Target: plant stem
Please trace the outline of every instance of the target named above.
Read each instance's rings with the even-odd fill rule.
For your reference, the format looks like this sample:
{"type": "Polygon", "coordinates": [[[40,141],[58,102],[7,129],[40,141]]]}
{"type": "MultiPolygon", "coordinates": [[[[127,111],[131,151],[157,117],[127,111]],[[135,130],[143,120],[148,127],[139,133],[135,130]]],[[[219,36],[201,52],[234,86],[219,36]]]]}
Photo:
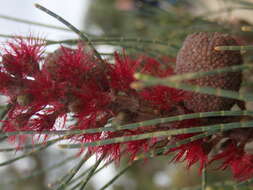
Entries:
{"type": "Polygon", "coordinates": [[[205,164],[202,170],[202,188],[200,189],[205,190],[206,190],[207,177],[206,166],[205,164]]]}
{"type": "Polygon", "coordinates": [[[71,170],[70,173],[66,174],[68,175],[63,176],[62,180],[63,179],[66,179],[62,181],[60,185],[55,189],[57,190],[61,190],[65,189],[65,188],[69,183],[72,179],[77,173],[83,165],[90,157],[91,156],[90,153],[88,153],[82,158],[81,159],[81,160],[76,167],[71,170]]]}
{"type": "Polygon", "coordinates": [[[64,19],[60,16],[54,13],[48,9],[38,4],[35,4],[35,7],[46,13],[60,21],[61,23],[65,25],[78,35],[79,35],[82,40],[86,42],[88,42],[88,44],[92,49],[93,50],[96,57],[100,60],[102,64],[106,64],[104,60],[103,60],[98,52],[95,48],[92,43],[87,36],[83,33],[70,23],[64,19]]]}
{"type": "Polygon", "coordinates": [[[87,184],[91,178],[95,173],[95,172],[102,160],[103,160],[104,156],[101,156],[101,157],[93,166],[85,180],[82,182],[81,181],[81,186],[79,190],[84,190],[87,184]]]}
{"type": "Polygon", "coordinates": [[[122,175],[130,168],[138,162],[136,161],[134,162],[133,163],[128,165],[125,167],[117,174],[107,183],[102,187],[98,190],[104,190],[108,187],[122,175]]]}

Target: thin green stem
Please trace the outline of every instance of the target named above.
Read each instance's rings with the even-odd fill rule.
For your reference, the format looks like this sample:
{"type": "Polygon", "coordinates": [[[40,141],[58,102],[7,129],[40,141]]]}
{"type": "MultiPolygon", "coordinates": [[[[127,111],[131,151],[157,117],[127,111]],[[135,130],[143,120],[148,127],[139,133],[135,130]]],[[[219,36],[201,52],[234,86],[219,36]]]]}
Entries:
{"type": "Polygon", "coordinates": [[[27,180],[29,179],[50,171],[58,168],[70,161],[77,158],[75,154],[74,156],[70,156],[67,158],[47,168],[43,168],[39,170],[37,170],[31,173],[30,175],[22,177],[22,178],[17,179],[8,181],[1,184],[0,185],[11,184],[15,183],[19,183],[21,181],[27,180]]]}
{"type": "MultiPolygon", "coordinates": [[[[163,81],[172,82],[179,82],[184,80],[200,78],[201,77],[212,75],[215,75],[223,73],[235,72],[243,70],[248,70],[253,68],[253,66],[250,64],[245,64],[241,65],[238,65],[227,67],[211,70],[212,71],[200,72],[186,73],[184,74],[167,77],[162,79],[163,81]]],[[[138,74],[137,73],[136,77],[137,75],[137,79],[138,78],[138,74]]],[[[144,75],[143,77],[145,77],[144,75]]],[[[149,77],[148,75],[147,77],[149,77]]],[[[142,77],[141,79],[143,79],[142,77]]],[[[160,80],[159,78],[158,80],[160,80]]]]}
{"type": "MultiPolygon", "coordinates": [[[[158,45],[169,46],[170,44],[163,41],[157,40],[153,40],[138,38],[120,37],[102,37],[98,38],[90,38],[90,41],[94,43],[99,42],[99,43],[104,42],[113,42],[120,43],[125,42],[130,43],[128,42],[142,43],[156,44],[158,45]]],[[[70,39],[66,40],[59,40],[57,41],[53,40],[49,40],[47,41],[47,45],[62,43],[73,44],[75,44],[80,40],[76,39],[70,39]]]]}
{"type": "Polygon", "coordinates": [[[24,19],[22,19],[15,17],[8,16],[4,15],[0,15],[0,18],[16,22],[28,24],[39,26],[53,29],[61,30],[70,32],[71,31],[70,29],[58,26],[46,24],[44,23],[37,22],[24,19]]]}
{"type": "Polygon", "coordinates": [[[93,166],[89,173],[88,174],[88,175],[84,181],[82,182],[81,183],[79,190],[84,190],[86,186],[91,178],[95,173],[95,172],[102,160],[103,160],[104,156],[102,156],[93,166]]]}
{"type": "MultiPolygon", "coordinates": [[[[104,42],[104,43],[108,42],[125,43],[136,43],[140,44],[141,43],[154,44],[164,46],[169,46],[174,49],[177,49],[172,44],[171,45],[167,39],[168,42],[159,40],[145,39],[137,37],[111,37],[103,36],[101,37],[93,37],[89,39],[91,42],[95,43],[99,43],[104,42]]],[[[80,40],[81,39],[76,39],[58,40],[52,40],[40,38],[35,37],[34,39],[38,39],[41,40],[46,41],[46,45],[63,44],[68,44],[72,45],[73,44],[77,44],[80,40]]],[[[14,38],[19,37],[31,39],[33,37],[22,36],[18,35],[0,34],[0,37],[7,38],[14,38]]]]}
{"type": "Polygon", "coordinates": [[[202,170],[202,190],[206,190],[207,180],[207,175],[206,166],[205,164],[202,170]]]}
{"type": "Polygon", "coordinates": [[[253,183],[253,178],[249,179],[245,181],[239,183],[235,185],[235,187],[240,188],[247,186],[253,183]]]}
{"type": "Polygon", "coordinates": [[[46,143],[44,142],[36,144],[31,144],[23,146],[11,148],[4,148],[0,149],[0,152],[7,152],[20,150],[24,150],[31,149],[43,146],[48,143],[54,143],[64,139],[66,137],[64,136],[54,139],[50,140],[49,139],[46,143]]]}
{"type": "MultiPolygon", "coordinates": [[[[81,178],[89,172],[93,167],[92,165],[90,168],[85,171],[77,177],[70,182],[69,184],[72,184],[81,178]]],[[[98,169],[96,170],[93,176],[102,170],[114,161],[112,159],[111,161],[106,163],[98,169]]],[[[69,190],[74,190],[82,184],[82,182],[81,182],[79,183],[78,183],[69,190]]]]}
{"type": "Polygon", "coordinates": [[[34,150],[29,152],[17,157],[4,162],[0,163],[0,166],[4,166],[12,163],[26,157],[36,153],[43,150],[56,143],[57,142],[52,142],[48,143],[47,141],[47,143],[38,148],[34,150]]]}
{"type": "Polygon", "coordinates": [[[253,50],[253,46],[219,46],[215,47],[215,50],[220,51],[225,51],[223,50],[230,51],[246,51],[253,50]]]}
{"type": "Polygon", "coordinates": [[[79,130],[75,130],[67,131],[69,130],[48,131],[40,131],[42,132],[34,131],[25,131],[7,132],[0,134],[0,137],[6,136],[23,135],[29,135],[27,134],[33,135],[38,134],[59,135],[64,135],[68,136],[72,135],[85,134],[95,133],[102,132],[111,131],[111,132],[130,129],[135,129],[139,127],[146,127],[153,126],[159,124],[169,123],[172,122],[185,120],[189,119],[193,119],[209,117],[215,117],[236,116],[251,116],[253,115],[253,111],[249,111],[245,110],[241,111],[240,110],[236,111],[226,111],[204,112],[190,114],[187,114],[169,117],[164,118],[160,118],[134,123],[123,125],[122,126],[118,125],[113,125],[110,127],[105,127],[93,129],[79,130]]]}
{"type": "Polygon", "coordinates": [[[149,157],[150,158],[158,156],[163,156],[169,149],[178,147],[184,144],[185,144],[207,137],[216,133],[220,131],[218,130],[213,130],[215,131],[210,131],[197,135],[191,137],[186,139],[181,140],[170,145],[154,150],[151,151],[147,153],[136,158],[137,160],[142,159],[149,157]]]}
{"type": "MultiPolygon", "coordinates": [[[[8,105],[1,108],[0,119],[0,121],[4,120],[7,114],[8,113],[12,106],[13,105],[9,104],[8,105]]],[[[0,142],[6,139],[8,137],[4,135],[0,137],[0,142]]],[[[4,133],[1,129],[2,125],[0,125],[0,134],[3,133],[4,133]]]]}
{"type": "Polygon", "coordinates": [[[4,108],[1,108],[0,120],[4,119],[4,118],[10,109],[11,109],[12,105],[10,104],[6,105],[8,106],[4,106],[4,108]],[[3,109],[3,110],[2,111],[2,109],[3,109]]]}
{"type": "Polygon", "coordinates": [[[76,144],[60,144],[59,147],[64,148],[83,148],[93,146],[99,146],[117,143],[121,143],[126,142],[139,140],[152,138],[157,137],[155,138],[164,137],[169,137],[175,135],[187,134],[203,132],[214,131],[225,131],[237,128],[244,128],[253,127],[253,121],[248,121],[250,122],[235,122],[223,124],[219,124],[204,126],[188,128],[179,129],[175,129],[163,131],[154,132],[141,134],[137,135],[125,136],[96,141],[86,143],[76,144]]]}
{"type": "Polygon", "coordinates": [[[171,87],[184,90],[193,92],[206,94],[213,95],[221,97],[236,99],[244,101],[253,101],[253,95],[248,93],[243,93],[229,90],[219,89],[221,88],[216,88],[194,85],[186,84],[179,82],[175,82],[169,81],[165,79],[158,78],[148,75],[146,75],[139,73],[135,75],[136,77],[139,81],[134,83],[132,83],[132,88],[140,89],[141,88],[158,85],[162,85],[171,87]]]}
{"type": "Polygon", "coordinates": [[[136,161],[130,164],[125,167],[119,172],[108,182],[102,187],[98,190],[104,190],[112,184],[122,175],[129,169],[135,165],[138,161],[136,161]]]}
{"type": "Polygon", "coordinates": [[[37,8],[44,12],[53,17],[59,21],[63,24],[65,25],[79,36],[83,41],[87,42],[87,44],[91,47],[94,52],[95,56],[102,62],[100,63],[106,64],[104,60],[103,60],[98,52],[95,48],[92,43],[89,39],[84,33],[77,29],[77,28],[67,21],[60,16],[56,14],[48,9],[36,3],[35,6],[37,8]]]}
{"type": "Polygon", "coordinates": [[[77,173],[83,165],[91,156],[91,155],[92,154],[88,153],[82,158],[81,159],[81,160],[76,167],[75,167],[66,175],[61,178],[61,180],[58,180],[61,182],[59,186],[55,189],[58,190],[62,190],[66,188],[66,187],[72,179],[77,173]]]}

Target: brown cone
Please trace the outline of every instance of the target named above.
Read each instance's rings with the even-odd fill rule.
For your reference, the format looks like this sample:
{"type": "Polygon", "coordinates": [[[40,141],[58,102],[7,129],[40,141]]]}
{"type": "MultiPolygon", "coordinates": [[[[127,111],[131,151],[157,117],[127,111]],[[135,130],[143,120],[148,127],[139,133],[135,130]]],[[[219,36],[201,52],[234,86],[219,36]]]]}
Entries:
{"type": "MultiPolygon", "coordinates": [[[[214,48],[217,46],[238,45],[234,38],[228,34],[200,32],[189,35],[185,40],[182,47],[179,52],[177,56],[176,67],[176,74],[180,74],[192,72],[208,71],[219,68],[242,64],[242,59],[241,55],[239,51],[216,51],[214,48]]],[[[223,98],[211,95],[189,92],[190,99],[189,97],[185,102],[185,106],[190,110],[194,112],[203,112],[225,110],[229,110],[237,101],[233,99],[223,98]]],[[[225,89],[226,90],[239,91],[240,86],[242,78],[241,72],[230,72],[216,75],[212,75],[192,80],[186,82],[194,85],[225,89]]]]}

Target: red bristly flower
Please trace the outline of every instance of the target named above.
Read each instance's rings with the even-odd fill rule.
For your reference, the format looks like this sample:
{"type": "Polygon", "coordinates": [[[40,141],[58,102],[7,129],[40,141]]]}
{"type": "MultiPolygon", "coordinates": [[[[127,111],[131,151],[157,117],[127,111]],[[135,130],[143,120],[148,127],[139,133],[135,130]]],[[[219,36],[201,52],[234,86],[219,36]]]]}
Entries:
{"type": "MultiPolygon", "coordinates": [[[[140,96],[145,100],[147,101],[153,106],[157,109],[165,111],[170,111],[171,108],[175,105],[183,101],[186,97],[185,93],[183,91],[165,86],[161,86],[160,85],[152,87],[146,88],[140,92],[140,96]]],[[[159,62],[152,58],[146,57],[142,57],[143,67],[141,70],[142,73],[148,74],[154,76],[163,78],[165,77],[172,76],[174,73],[172,67],[168,66],[169,65],[159,63],[159,62]]]]}
{"type": "Polygon", "coordinates": [[[152,105],[156,108],[166,111],[170,111],[173,106],[178,103],[183,101],[186,98],[185,93],[182,92],[182,91],[164,86],[154,86],[156,87],[147,88],[141,91],[140,94],[140,95],[143,99],[148,101],[152,105]]]}
{"type": "Polygon", "coordinates": [[[168,66],[168,62],[161,63],[154,59],[150,57],[145,56],[141,56],[143,57],[140,59],[142,65],[143,65],[141,69],[140,68],[140,72],[146,74],[151,75],[157,77],[161,77],[161,78],[173,75],[174,73],[173,69],[169,64],[168,66]]]}
{"type": "Polygon", "coordinates": [[[84,47],[80,45],[77,49],[72,49],[64,47],[62,47],[52,54],[51,54],[46,58],[45,63],[43,67],[53,76],[52,78],[59,82],[64,82],[68,83],[74,87],[80,87],[80,83],[81,85],[89,76],[86,74],[93,68],[94,68],[97,63],[92,54],[85,51],[84,47]]]}
{"type": "MultiPolygon", "coordinates": [[[[208,162],[208,158],[207,154],[204,149],[203,144],[204,144],[202,140],[198,140],[179,146],[180,147],[170,149],[169,152],[172,152],[179,151],[175,157],[174,156],[173,161],[178,161],[176,162],[183,161],[187,160],[187,168],[190,168],[191,166],[199,161],[200,163],[200,167],[199,171],[201,171],[204,167],[207,162],[208,162]]],[[[177,136],[177,140],[181,140],[189,138],[194,135],[190,135],[186,134],[187,135],[179,135],[177,136]]]]}
{"type": "Polygon", "coordinates": [[[112,64],[109,72],[110,79],[109,77],[111,89],[115,89],[121,91],[128,91],[132,88],[130,88],[130,84],[134,81],[135,81],[134,74],[136,71],[140,63],[138,60],[133,60],[125,55],[121,58],[118,53],[115,53],[114,56],[115,60],[115,64],[112,64]]]}
{"type": "Polygon", "coordinates": [[[224,160],[222,166],[221,164],[220,169],[224,170],[229,167],[230,167],[234,177],[235,178],[240,181],[242,181],[252,177],[253,173],[253,155],[251,154],[246,153],[243,146],[238,146],[236,142],[234,141],[233,141],[220,153],[214,156],[210,162],[212,162],[216,160],[224,160]]]}
{"type": "Polygon", "coordinates": [[[39,63],[42,59],[42,55],[44,51],[44,42],[35,38],[26,38],[28,39],[21,38],[17,38],[12,41],[7,43],[7,47],[3,50],[2,57],[2,64],[7,72],[19,78],[30,76],[33,76],[39,72],[39,63]]]}
{"type": "Polygon", "coordinates": [[[2,67],[0,67],[0,93],[4,95],[8,95],[12,96],[11,95],[9,88],[13,88],[12,87],[14,84],[14,78],[12,77],[4,71],[2,67]]]}
{"type": "MultiPolygon", "coordinates": [[[[121,58],[117,52],[114,56],[115,64],[105,63],[104,67],[99,67],[100,61],[96,59],[92,53],[86,51],[85,47],[80,45],[75,49],[61,47],[55,52],[43,57],[43,47],[41,42],[37,40],[17,38],[14,42],[8,42],[9,47],[4,50],[0,67],[0,93],[9,96],[12,107],[8,114],[8,119],[3,122],[2,130],[11,132],[30,130],[34,131],[57,130],[56,124],[58,119],[63,119],[62,124],[58,127],[71,130],[95,129],[105,127],[113,117],[121,125],[153,119],[159,117],[168,117],[188,113],[182,102],[188,98],[186,94],[179,90],[165,86],[157,86],[145,88],[139,91],[131,88],[131,83],[135,81],[134,74],[138,72],[158,77],[168,77],[174,75],[173,68],[167,63],[160,63],[154,59],[146,56],[141,56],[135,59],[129,57],[124,54],[121,58]],[[73,126],[66,126],[66,117],[70,112],[76,122],[73,126]],[[38,66],[44,62],[42,69],[38,66]],[[122,118],[116,118],[122,113],[122,118]]],[[[88,151],[99,156],[103,155],[108,160],[119,161],[124,152],[133,160],[140,154],[161,146],[165,146],[173,142],[164,137],[139,140],[92,147],[88,147],[88,151]]],[[[246,153],[243,146],[238,146],[239,142],[233,142],[220,153],[214,156],[212,160],[224,160],[221,169],[230,167],[235,178],[239,180],[244,180],[253,176],[253,155],[246,153]]],[[[68,138],[75,141],[84,143],[110,139],[117,137],[124,137],[172,129],[178,129],[198,126],[201,122],[194,120],[185,120],[172,123],[153,126],[140,127],[135,129],[110,132],[101,132],[69,136],[68,138]]],[[[167,153],[178,151],[173,161],[186,161],[188,168],[200,161],[200,172],[208,162],[208,154],[216,143],[212,144],[212,138],[197,140],[168,150],[167,153]]],[[[171,138],[176,142],[190,138],[196,134],[175,135],[171,138]]],[[[20,143],[24,141],[26,136],[16,135],[20,143]]]]}

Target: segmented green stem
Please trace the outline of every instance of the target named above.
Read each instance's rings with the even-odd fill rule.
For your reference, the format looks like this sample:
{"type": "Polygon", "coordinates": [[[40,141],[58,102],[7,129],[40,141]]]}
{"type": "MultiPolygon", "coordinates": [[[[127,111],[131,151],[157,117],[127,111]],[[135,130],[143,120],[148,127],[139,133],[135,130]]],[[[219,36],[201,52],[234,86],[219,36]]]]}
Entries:
{"type": "MultiPolygon", "coordinates": [[[[8,111],[11,109],[12,105],[10,104],[6,105],[8,106],[2,106],[1,109],[0,117],[0,121],[3,121],[7,115],[8,111]]],[[[8,137],[4,135],[0,137],[0,142],[3,141],[8,137]]],[[[0,125],[0,134],[4,133],[1,129],[2,125],[0,125]]]]}
{"type": "Polygon", "coordinates": [[[28,24],[39,26],[48,28],[60,30],[67,31],[73,31],[71,30],[70,29],[58,26],[52,25],[47,24],[38,22],[32,21],[26,19],[22,19],[15,17],[14,17],[3,15],[1,13],[0,18],[16,22],[28,24]]]}
{"type": "MultiPolygon", "coordinates": [[[[139,43],[148,44],[154,44],[164,46],[169,46],[174,49],[178,49],[172,45],[169,41],[163,41],[159,40],[147,39],[136,37],[111,37],[103,36],[101,37],[95,37],[89,38],[90,41],[94,43],[99,43],[104,42],[104,43],[108,42],[125,43],[136,43],[141,44],[139,43]]],[[[38,39],[46,41],[46,45],[63,44],[68,44],[72,45],[73,44],[77,44],[80,40],[81,39],[76,39],[58,40],[51,40],[47,39],[47,40],[40,38],[35,37],[34,39],[38,39]]],[[[34,37],[31,37],[5,34],[0,34],[0,37],[7,38],[14,38],[21,37],[25,39],[30,39],[34,37]]],[[[67,30],[69,30],[68,28],[67,30]]]]}
{"type": "Polygon", "coordinates": [[[0,166],[4,166],[12,163],[26,157],[41,151],[56,143],[57,142],[49,142],[51,143],[47,143],[36,149],[22,155],[12,159],[10,159],[4,162],[0,163],[0,166]]]}
{"type": "Polygon", "coordinates": [[[95,173],[95,172],[102,160],[103,160],[104,156],[102,156],[93,166],[91,170],[89,171],[88,175],[84,181],[82,181],[80,186],[82,186],[78,189],[80,190],[84,190],[86,186],[91,178],[95,173]]]}
{"type": "Polygon", "coordinates": [[[44,146],[49,143],[53,143],[57,142],[66,138],[66,136],[63,136],[58,138],[50,140],[49,140],[46,142],[44,142],[36,144],[31,144],[23,146],[19,146],[17,150],[17,147],[9,148],[4,148],[0,149],[0,152],[7,152],[20,150],[24,150],[31,149],[39,147],[44,146]]]}
{"type": "Polygon", "coordinates": [[[4,119],[4,118],[10,109],[11,109],[12,105],[10,104],[6,105],[8,106],[3,106],[1,109],[0,120],[4,119]]]}
{"type": "Polygon", "coordinates": [[[130,129],[134,129],[140,127],[146,127],[153,126],[159,124],[167,123],[171,122],[180,121],[188,119],[202,118],[209,117],[213,117],[234,116],[251,116],[253,115],[253,111],[249,111],[245,110],[241,111],[237,110],[239,111],[226,111],[204,112],[190,114],[187,114],[169,117],[164,118],[160,118],[134,123],[123,125],[122,126],[118,125],[114,125],[110,127],[105,127],[92,129],[80,130],[74,130],[68,131],[70,130],[49,131],[25,131],[7,132],[0,134],[0,137],[4,136],[8,136],[21,135],[28,134],[33,135],[38,134],[59,135],[66,135],[66,136],[82,134],[96,133],[100,132],[111,131],[111,132],[130,129]]]}
{"type": "Polygon", "coordinates": [[[164,156],[168,154],[166,154],[170,149],[175,148],[180,146],[197,140],[202,139],[218,132],[218,130],[214,131],[210,131],[197,135],[190,137],[189,138],[178,141],[172,144],[158,149],[152,150],[146,153],[139,155],[135,157],[135,161],[143,160],[144,159],[151,158],[159,156],[164,156]]]}
{"type": "Polygon", "coordinates": [[[77,157],[75,154],[74,156],[70,156],[67,158],[47,168],[43,168],[39,170],[36,170],[29,175],[27,176],[25,176],[21,178],[8,181],[0,184],[0,185],[4,185],[18,183],[21,181],[27,180],[29,179],[50,171],[58,168],[62,166],[72,160],[76,159],[77,157]]]}
{"type": "Polygon", "coordinates": [[[104,190],[112,184],[121,176],[129,169],[134,166],[137,162],[137,161],[134,162],[126,166],[119,172],[108,182],[102,187],[98,190],[104,190]]]}
{"type": "Polygon", "coordinates": [[[253,46],[218,46],[214,48],[216,49],[214,50],[221,51],[227,50],[232,51],[244,51],[253,50],[253,46]]]}
{"type": "Polygon", "coordinates": [[[192,91],[193,92],[207,94],[212,95],[229,98],[236,99],[244,101],[253,101],[253,96],[252,94],[237,92],[235,91],[225,90],[218,88],[205,87],[194,85],[186,84],[178,82],[174,82],[168,81],[164,79],[154,77],[149,75],[145,75],[140,73],[138,73],[134,76],[139,80],[141,81],[133,83],[132,82],[132,87],[138,89],[151,86],[158,85],[162,85],[171,87],[188,91],[192,91]]]}
{"type": "MultiPolygon", "coordinates": [[[[129,45],[121,44],[120,46],[125,49],[133,49],[139,52],[145,53],[152,57],[157,57],[162,55],[162,52],[161,51],[149,48],[140,46],[141,45],[129,45]]],[[[107,45],[110,45],[115,46],[119,44],[115,43],[111,43],[107,42],[107,45]]]]}
{"type": "Polygon", "coordinates": [[[201,183],[202,188],[200,189],[205,190],[206,190],[207,177],[206,164],[205,164],[202,170],[202,180],[201,181],[202,185],[201,183]]]}
{"type": "MultiPolygon", "coordinates": [[[[252,69],[253,67],[252,65],[248,64],[244,64],[242,65],[238,65],[227,67],[211,70],[212,71],[200,72],[188,73],[177,75],[172,76],[161,79],[164,81],[171,82],[177,82],[190,79],[194,79],[206,76],[213,75],[222,74],[220,73],[234,72],[244,70],[252,69]]],[[[139,74],[134,75],[138,78],[142,77],[141,78],[142,81],[143,77],[147,77],[148,80],[150,76],[139,76],[139,74]]],[[[159,78],[158,80],[160,80],[159,78]]],[[[145,81],[145,78],[144,79],[145,81]]]]}
{"type": "Polygon", "coordinates": [[[236,122],[225,124],[218,124],[205,126],[188,128],[178,129],[168,130],[142,134],[137,135],[125,136],[107,139],[106,140],[102,140],[80,144],[60,144],[59,146],[62,148],[82,148],[92,146],[99,146],[117,143],[121,143],[126,142],[138,140],[147,139],[155,137],[160,138],[158,137],[163,137],[168,136],[186,134],[203,132],[214,131],[224,131],[233,129],[238,128],[244,128],[253,127],[253,121],[248,121],[250,122],[236,122]]]}
{"type": "Polygon", "coordinates": [[[240,188],[247,186],[253,183],[253,178],[250,179],[242,182],[241,182],[235,185],[235,187],[240,188]]]}
{"type": "Polygon", "coordinates": [[[1,147],[0,152],[8,152],[20,150],[26,149],[25,150],[29,149],[33,149],[34,148],[43,145],[41,144],[46,144],[44,143],[40,143],[38,144],[33,144],[35,145],[32,144],[24,146],[19,147],[17,148],[18,147],[10,148],[2,148],[1,147]]]}
{"type": "Polygon", "coordinates": [[[67,21],[60,16],[56,14],[48,9],[38,4],[35,4],[35,7],[39,9],[44,12],[53,17],[63,24],[65,25],[78,35],[79,35],[79,36],[83,41],[87,42],[87,44],[91,47],[94,52],[95,56],[101,61],[101,63],[105,64],[104,60],[102,59],[100,55],[95,48],[92,43],[89,39],[84,33],[77,29],[77,28],[67,21]]]}
{"type": "MultiPolygon", "coordinates": [[[[141,43],[155,44],[159,45],[168,46],[172,45],[168,42],[166,42],[158,40],[153,40],[138,38],[120,37],[100,37],[98,38],[90,38],[90,41],[94,43],[99,42],[99,43],[104,42],[113,42],[120,43],[124,42],[130,43],[128,42],[141,43]]],[[[76,39],[70,39],[68,40],[49,40],[47,41],[47,45],[62,43],[73,44],[75,44],[80,40],[76,39]]]]}
{"type": "MultiPolygon", "coordinates": [[[[91,171],[89,170],[91,170],[93,166],[91,166],[91,167],[87,169],[78,176],[72,180],[70,181],[69,186],[77,181],[83,177],[89,172],[91,171]]],[[[83,182],[78,182],[78,183],[74,185],[74,186],[69,189],[71,190],[76,190],[82,183],[83,182]]]]}
{"type": "MultiPolygon", "coordinates": [[[[72,184],[81,178],[89,172],[93,167],[92,165],[90,168],[86,170],[77,177],[70,182],[69,185],[72,184]]],[[[94,175],[93,176],[102,170],[114,161],[112,159],[110,162],[106,162],[105,164],[95,171],[94,175]]],[[[82,182],[81,182],[79,183],[78,183],[69,190],[74,190],[82,184],[82,182]]]]}
{"type": "Polygon", "coordinates": [[[69,172],[60,179],[65,179],[63,180],[58,180],[61,182],[59,186],[55,189],[58,190],[62,190],[66,188],[66,187],[72,179],[77,173],[83,165],[91,156],[91,155],[92,154],[88,153],[82,158],[81,159],[81,160],[74,168],[69,171],[71,172],[69,172]]]}
{"type": "Polygon", "coordinates": [[[144,158],[150,157],[151,159],[152,157],[164,155],[164,153],[168,151],[170,149],[175,148],[180,146],[197,140],[202,139],[209,136],[214,134],[220,131],[218,130],[213,130],[215,131],[211,131],[205,132],[201,134],[190,137],[186,139],[181,140],[172,144],[158,149],[150,152],[143,157],[142,156],[142,160],[144,158]]]}

